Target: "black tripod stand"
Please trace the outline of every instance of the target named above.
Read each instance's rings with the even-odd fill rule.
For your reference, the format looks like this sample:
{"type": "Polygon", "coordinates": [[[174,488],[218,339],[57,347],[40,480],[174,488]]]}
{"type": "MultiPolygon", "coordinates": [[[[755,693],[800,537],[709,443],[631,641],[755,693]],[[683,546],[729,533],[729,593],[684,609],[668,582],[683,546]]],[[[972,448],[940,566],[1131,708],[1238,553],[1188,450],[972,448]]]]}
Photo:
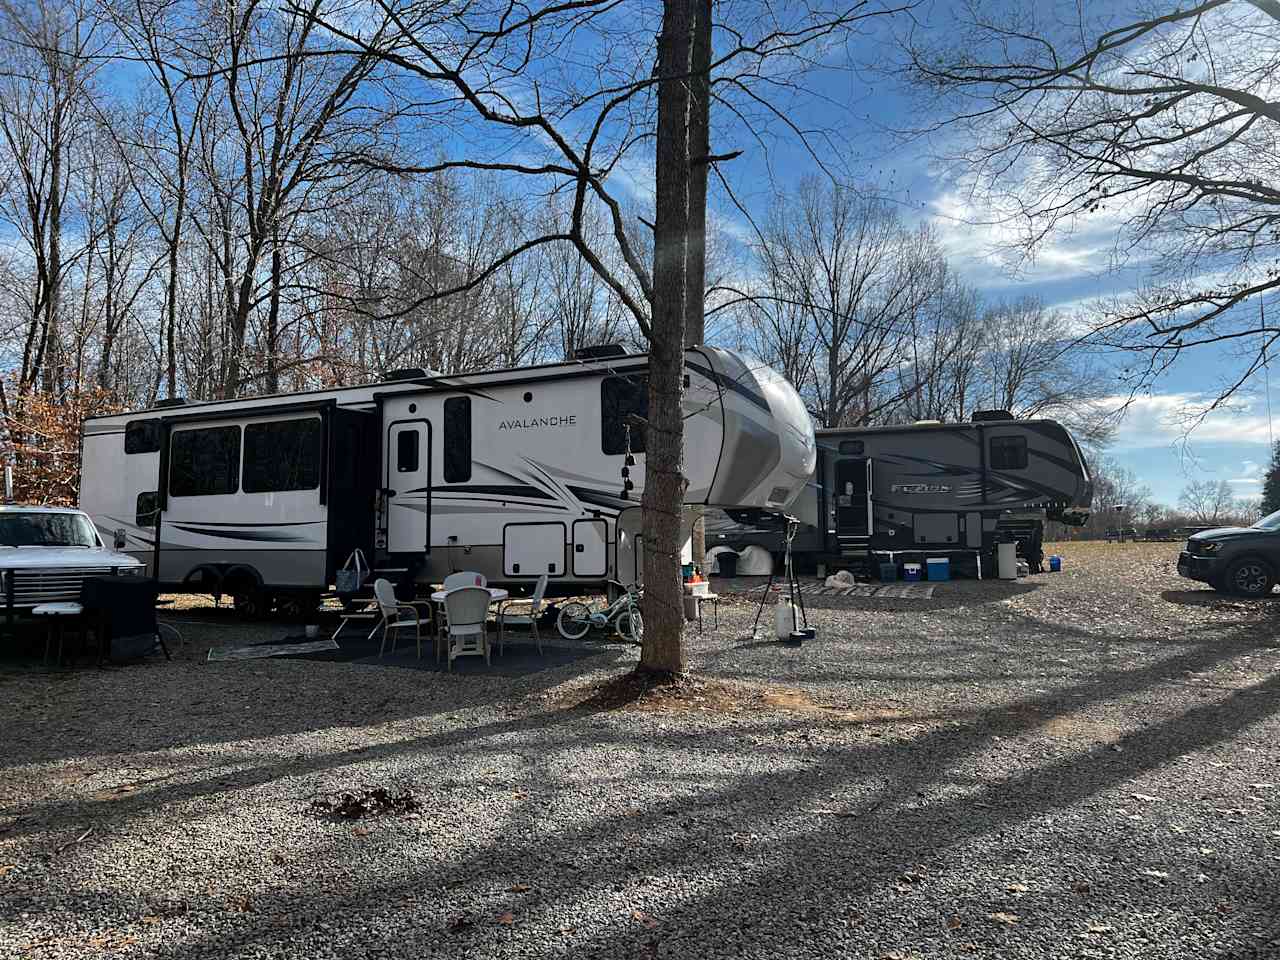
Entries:
{"type": "MultiPolygon", "coordinates": [[[[783,576],[787,582],[792,609],[792,629],[790,635],[790,640],[797,643],[806,638],[812,638],[813,632],[808,624],[802,596],[794,570],[792,551],[792,543],[800,525],[798,519],[789,515],[784,515],[786,526],[783,576]],[[798,608],[803,629],[795,619],[795,612],[798,608]]],[[[758,639],[758,629],[759,621],[775,583],[775,572],[771,569],[770,575],[761,597],[753,625],[752,639],[758,639]]]]}

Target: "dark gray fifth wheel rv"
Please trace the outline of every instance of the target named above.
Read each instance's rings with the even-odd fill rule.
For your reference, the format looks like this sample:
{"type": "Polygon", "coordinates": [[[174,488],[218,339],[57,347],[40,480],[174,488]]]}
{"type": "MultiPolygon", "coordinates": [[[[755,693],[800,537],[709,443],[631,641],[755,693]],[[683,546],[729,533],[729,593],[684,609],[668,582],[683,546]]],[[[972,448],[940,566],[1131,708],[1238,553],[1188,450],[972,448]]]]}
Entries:
{"type": "MultiPolygon", "coordinates": [[[[800,568],[812,570],[819,564],[875,574],[881,561],[903,562],[934,556],[950,556],[955,566],[975,572],[980,559],[983,575],[993,575],[996,543],[1010,536],[1018,541],[1018,552],[1037,570],[1042,560],[1043,523],[1047,519],[1082,526],[1088,519],[1092,498],[1092,483],[1084,456],[1075,440],[1061,423],[1046,419],[1015,419],[1005,411],[976,412],[971,423],[922,422],[908,425],[818,430],[818,462],[813,480],[790,510],[802,522],[792,546],[800,568]]],[[[707,547],[723,544],[738,549],[754,543],[779,556],[784,542],[777,523],[757,512],[731,511],[707,519],[707,547]]]]}

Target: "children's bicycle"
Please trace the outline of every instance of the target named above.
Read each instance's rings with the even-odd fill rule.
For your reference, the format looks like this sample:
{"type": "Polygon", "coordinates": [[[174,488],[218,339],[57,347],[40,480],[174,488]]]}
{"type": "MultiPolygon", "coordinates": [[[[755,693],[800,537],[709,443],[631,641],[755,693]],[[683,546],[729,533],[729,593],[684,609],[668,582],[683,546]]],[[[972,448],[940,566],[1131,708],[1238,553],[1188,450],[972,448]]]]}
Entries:
{"type": "Polygon", "coordinates": [[[599,606],[600,601],[587,602],[570,601],[561,608],[557,618],[557,629],[564,638],[570,640],[580,640],[593,630],[613,631],[620,638],[639,644],[643,636],[643,620],[640,608],[641,589],[623,584],[615,580],[608,580],[608,584],[617,588],[621,591],[617,598],[603,606],[599,606]]]}

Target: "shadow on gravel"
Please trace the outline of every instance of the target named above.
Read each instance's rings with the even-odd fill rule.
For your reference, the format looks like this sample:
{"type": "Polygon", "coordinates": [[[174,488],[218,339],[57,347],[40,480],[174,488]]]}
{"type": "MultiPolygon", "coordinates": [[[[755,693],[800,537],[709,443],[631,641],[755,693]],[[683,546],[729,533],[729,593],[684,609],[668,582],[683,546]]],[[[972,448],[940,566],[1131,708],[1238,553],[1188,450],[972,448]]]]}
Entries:
{"type": "MultiPolygon", "coordinates": [[[[967,713],[911,737],[806,748],[789,736],[823,728],[819,717],[749,719],[734,729],[590,731],[598,741],[645,758],[652,777],[673,787],[667,798],[628,812],[613,807],[586,822],[530,836],[498,829],[496,838],[470,842],[467,855],[444,863],[427,856],[398,877],[379,872],[335,885],[300,885],[275,891],[270,906],[243,916],[233,929],[195,931],[160,948],[159,957],[224,956],[288,952],[298,924],[360,923],[370,955],[414,956],[444,948],[450,956],[549,954],[552,940],[574,957],[700,956],[712,952],[796,957],[799,941],[836,928],[855,938],[849,943],[815,939],[811,956],[853,952],[866,903],[897,885],[896,909],[911,916],[912,884],[929,884],[928,870],[958,869],[953,848],[980,837],[1001,837],[1019,825],[1045,817],[1250,730],[1280,711],[1280,674],[1121,734],[1103,751],[1040,754],[1005,775],[988,775],[960,794],[947,788],[957,764],[990,748],[997,738],[1015,741],[1098,702],[1122,703],[1184,674],[1203,672],[1263,645],[1254,629],[1234,629],[1184,652],[1136,667],[1103,667],[1075,684],[967,713]],[[632,891],[637,910],[645,906],[643,880],[682,878],[692,871],[702,882],[684,886],[655,919],[644,913],[603,918],[604,931],[575,936],[575,904],[590,902],[601,890],[632,891]],[[741,764],[693,784],[668,770],[664,758],[687,750],[755,758],[775,748],[793,761],[759,772],[759,764],[741,764]],[[423,896],[433,898],[440,923],[387,926],[388,905],[423,896]],[[508,881],[512,862],[520,863],[523,895],[515,907],[492,891],[508,881]],[[464,895],[482,922],[450,925],[443,920],[464,895]],[[526,924],[536,923],[548,940],[515,944],[526,924]],[[498,929],[489,918],[508,908],[517,912],[498,929]],[[735,951],[731,934],[750,947],[735,951]]],[[[565,768],[555,761],[576,756],[584,730],[567,709],[325,756],[262,764],[229,778],[241,787],[375,757],[413,752],[429,766],[431,754],[462,750],[537,758],[538,794],[515,808],[536,821],[546,816],[548,791],[584,789],[582,782],[558,781],[565,768]]],[[[1031,915],[1016,931],[1023,939],[1038,931],[1053,938],[1041,956],[1059,955],[1065,929],[1046,920],[1050,909],[1070,915],[1080,925],[1102,902],[1047,890],[1020,908],[1031,915]]],[[[1004,927],[975,923],[953,937],[942,916],[921,915],[914,945],[932,953],[978,938],[991,950],[1011,946],[1004,927]]],[[[986,910],[1008,896],[989,891],[973,893],[974,910],[986,910]]],[[[1175,893],[1147,883],[1143,896],[1155,901],[1175,893]]],[[[1116,889],[1106,908],[1132,909],[1116,889]]],[[[1243,910],[1230,921],[1247,930],[1253,918],[1243,910]]],[[[157,802],[192,794],[186,786],[157,802]]],[[[1013,876],[1020,853],[1007,850],[1013,876]]],[[[1214,928],[1215,946],[1222,945],[1223,930],[1214,928]]]]}
{"type": "MultiPolygon", "coordinates": [[[[1274,593],[1262,598],[1250,598],[1227,595],[1209,588],[1192,590],[1163,590],[1160,595],[1163,600],[1179,605],[1204,607],[1227,610],[1253,607],[1280,602],[1280,593],[1274,593]]],[[[1274,612],[1276,608],[1269,608],[1267,612],[1274,612]]]]}

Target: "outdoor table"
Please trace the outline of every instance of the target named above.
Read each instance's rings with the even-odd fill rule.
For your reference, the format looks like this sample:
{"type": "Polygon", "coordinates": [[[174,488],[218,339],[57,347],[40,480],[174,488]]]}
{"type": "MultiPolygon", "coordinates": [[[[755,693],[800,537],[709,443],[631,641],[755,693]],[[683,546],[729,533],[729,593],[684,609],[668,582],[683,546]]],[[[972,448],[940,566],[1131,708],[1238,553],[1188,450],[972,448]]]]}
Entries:
{"type": "MultiPolygon", "coordinates": [[[[84,607],[79,602],[50,602],[37,605],[32,611],[33,616],[47,620],[44,664],[48,665],[52,645],[55,638],[57,642],[58,656],[57,664],[61,666],[63,658],[64,644],[64,619],[69,618],[80,621],[84,613],[84,607]]],[[[83,645],[83,626],[81,622],[81,644],[83,645]]]]}
{"type": "MultiPolygon", "coordinates": [[[[499,588],[485,587],[490,595],[490,605],[506,600],[509,595],[507,590],[499,588]]],[[[430,597],[431,601],[443,607],[445,598],[450,591],[441,589],[432,593],[430,597]]],[[[503,643],[504,627],[504,619],[500,608],[497,618],[499,634],[499,643],[503,643]]],[[[435,621],[439,624],[443,624],[443,617],[438,617],[435,621]]]]}

